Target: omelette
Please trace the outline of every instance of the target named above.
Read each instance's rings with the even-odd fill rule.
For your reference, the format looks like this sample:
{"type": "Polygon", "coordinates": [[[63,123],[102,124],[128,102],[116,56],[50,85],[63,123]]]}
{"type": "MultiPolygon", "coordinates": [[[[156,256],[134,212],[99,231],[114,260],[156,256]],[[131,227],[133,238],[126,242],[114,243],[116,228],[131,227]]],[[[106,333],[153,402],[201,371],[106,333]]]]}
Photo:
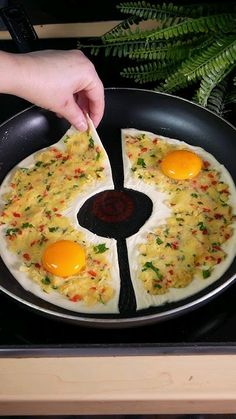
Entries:
{"type": "MultiPolygon", "coordinates": [[[[79,225],[77,215],[84,203],[92,196],[102,191],[114,189],[109,158],[90,120],[88,132],[80,133],[71,127],[58,142],[29,156],[12,169],[0,187],[1,204],[0,225],[0,251],[4,262],[17,281],[27,290],[49,302],[72,311],[84,313],[119,313],[120,276],[116,240],[96,235],[79,225]]],[[[236,241],[236,225],[234,212],[236,208],[236,189],[229,172],[210,154],[201,148],[191,146],[182,141],[135,129],[123,129],[121,134],[124,174],[124,187],[142,192],[150,197],[153,203],[152,214],[138,232],[126,239],[131,277],[138,310],[180,300],[198,292],[220,278],[232,262],[235,255],[236,241]]]]}
{"type": "Polygon", "coordinates": [[[127,238],[127,247],[129,256],[131,277],[137,302],[137,309],[141,309],[183,299],[203,289],[222,276],[234,259],[236,246],[236,225],[235,221],[236,199],[236,192],[234,183],[227,169],[222,165],[210,154],[201,148],[190,146],[185,142],[134,129],[124,129],[122,133],[122,142],[124,169],[124,186],[144,192],[152,199],[154,207],[152,215],[142,228],[134,236],[127,238]]]}
{"type": "Polygon", "coordinates": [[[119,269],[116,251],[116,243],[114,239],[100,237],[81,227],[77,220],[77,213],[85,201],[94,194],[105,189],[110,189],[114,187],[108,157],[90,120],[88,132],[78,133],[74,128],[70,128],[59,142],[32,155],[25,159],[10,172],[1,186],[0,194],[3,202],[0,215],[1,252],[2,258],[13,275],[26,290],[30,291],[45,300],[70,310],[82,312],[110,313],[118,312],[119,286],[119,269]]]}

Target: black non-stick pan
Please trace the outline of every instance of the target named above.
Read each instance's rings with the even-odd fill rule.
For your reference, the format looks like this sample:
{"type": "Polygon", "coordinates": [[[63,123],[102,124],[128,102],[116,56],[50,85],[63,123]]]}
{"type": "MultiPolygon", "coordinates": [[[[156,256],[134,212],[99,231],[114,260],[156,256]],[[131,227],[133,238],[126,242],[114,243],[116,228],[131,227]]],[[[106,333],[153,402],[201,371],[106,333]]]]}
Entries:
{"type": "MultiPolygon", "coordinates": [[[[218,161],[227,167],[235,181],[236,175],[235,155],[236,151],[236,129],[231,125],[211,112],[186,100],[173,96],[144,90],[120,88],[106,89],[105,96],[105,114],[98,128],[98,132],[110,158],[115,188],[118,198],[114,204],[109,206],[109,212],[112,207],[116,216],[120,224],[118,229],[114,220],[108,232],[103,231],[103,224],[98,223],[99,233],[105,235],[114,236],[117,240],[117,244],[121,277],[121,290],[119,304],[120,314],[110,315],[81,314],[66,310],[44,301],[23,289],[8,270],[1,259],[0,264],[0,289],[11,297],[29,307],[52,317],[86,326],[103,327],[129,327],[153,323],[186,313],[204,303],[208,303],[213,297],[219,294],[234,282],[236,275],[236,258],[222,277],[207,288],[192,296],[175,303],[169,303],[162,306],[136,311],[135,300],[130,278],[125,239],[126,235],[133,234],[138,223],[142,224],[150,213],[153,204],[147,200],[143,203],[143,196],[132,192],[127,194],[123,187],[123,170],[121,150],[121,128],[133,127],[142,130],[151,131],[158,134],[178,139],[203,148],[214,155],[218,161]],[[127,205],[130,218],[128,223],[118,216],[127,210],[127,205]],[[133,205],[128,206],[133,199],[133,205]],[[132,229],[127,233],[128,228],[132,229]]],[[[35,107],[31,107],[7,121],[0,128],[0,183],[13,166],[30,154],[57,141],[64,133],[69,125],[66,121],[57,117],[51,112],[35,107]]],[[[88,216],[89,201],[84,211],[78,215],[80,222],[89,228],[93,229],[93,222],[88,216]]]]}

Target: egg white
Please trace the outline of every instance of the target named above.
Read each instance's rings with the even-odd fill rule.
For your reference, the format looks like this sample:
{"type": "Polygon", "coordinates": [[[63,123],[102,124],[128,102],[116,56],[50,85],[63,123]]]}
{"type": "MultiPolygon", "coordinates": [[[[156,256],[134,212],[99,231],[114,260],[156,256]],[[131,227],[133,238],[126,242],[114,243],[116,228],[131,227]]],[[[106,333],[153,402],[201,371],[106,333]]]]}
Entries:
{"type": "MultiPolygon", "coordinates": [[[[88,306],[82,301],[73,302],[68,300],[64,296],[53,290],[48,294],[43,291],[40,286],[29,277],[26,272],[20,270],[22,266],[22,262],[18,256],[9,250],[5,234],[6,226],[0,226],[0,254],[5,264],[11,273],[24,289],[34,294],[40,298],[53,304],[75,312],[86,313],[119,313],[118,305],[120,290],[120,281],[119,268],[116,245],[116,239],[101,237],[80,226],[77,218],[77,214],[87,199],[95,194],[107,189],[114,189],[110,164],[108,156],[98,135],[93,125],[92,121],[88,118],[89,125],[94,144],[99,146],[105,154],[104,165],[105,178],[101,181],[95,181],[92,185],[88,185],[87,190],[80,193],[62,214],[68,218],[72,224],[74,228],[84,233],[85,242],[95,246],[100,243],[105,243],[109,250],[106,255],[111,267],[111,282],[109,283],[115,291],[113,298],[104,305],[100,303],[93,306],[88,306]]],[[[38,153],[48,149],[44,148],[24,159],[11,170],[5,178],[0,188],[0,198],[2,210],[4,201],[3,195],[9,191],[11,179],[14,174],[18,169],[23,167],[28,168],[33,167],[35,163],[35,158],[38,153]]],[[[60,140],[52,145],[65,152],[64,139],[66,135],[71,135],[76,131],[74,127],[70,127],[60,140]]]]}
{"type": "Polygon", "coordinates": [[[236,212],[236,189],[232,177],[226,168],[216,160],[214,156],[200,147],[189,145],[186,142],[145,131],[141,131],[133,128],[122,129],[122,153],[124,169],[124,186],[144,193],[149,196],[153,203],[153,210],[151,216],[135,235],[131,236],[126,239],[130,270],[131,278],[135,294],[138,310],[154,306],[159,306],[169,302],[175,302],[186,298],[198,292],[207,287],[221,277],[229,267],[233,261],[236,253],[236,222],[233,223],[233,236],[222,245],[222,249],[226,252],[227,256],[220,264],[215,266],[213,271],[210,277],[203,280],[196,276],[189,285],[184,288],[169,288],[169,291],[164,294],[158,295],[151,295],[146,292],[142,281],[138,277],[140,270],[138,262],[138,245],[146,242],[147,234],[163,223],[170,216],[171,210],[164,204],[168,199],[167,194],[160,192],[155,185],[149,185],[141,179],[136,179],[131,170],[132,164],[125,151],[125,135],[137,136],[141,134],[146,134],[152,139],[157,137],[166,142],[193,151],[203,159],[209,161],[213,167],[220,173],[222,181],[229,185],[230,197],[228,202],[236,212]]]}

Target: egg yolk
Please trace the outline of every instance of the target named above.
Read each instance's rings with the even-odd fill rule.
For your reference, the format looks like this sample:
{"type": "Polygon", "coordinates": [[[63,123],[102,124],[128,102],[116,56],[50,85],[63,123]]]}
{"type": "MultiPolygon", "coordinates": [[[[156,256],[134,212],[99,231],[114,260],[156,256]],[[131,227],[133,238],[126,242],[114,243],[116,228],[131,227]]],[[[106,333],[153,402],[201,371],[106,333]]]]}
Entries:
{"type": "Polygon", "coordinates": [[[85,252],[83,248],[78,243],[68,240],[60,240],[48,245],[43,254],[42,259],[42,263],[45,270],[57,276],[65,278],[77,274],[85,265],[85,252]]]}
{"type": "Polygon", "coordinates": [[[161,169],[164,174],[170,178],[178,180],[189,179],[196,177],[200,171],[202,166],[202,160],[198,155],[193,152],[185,150],[175,150],[175,151],[168,153],[163,159],[160,165],[161,169]]]}

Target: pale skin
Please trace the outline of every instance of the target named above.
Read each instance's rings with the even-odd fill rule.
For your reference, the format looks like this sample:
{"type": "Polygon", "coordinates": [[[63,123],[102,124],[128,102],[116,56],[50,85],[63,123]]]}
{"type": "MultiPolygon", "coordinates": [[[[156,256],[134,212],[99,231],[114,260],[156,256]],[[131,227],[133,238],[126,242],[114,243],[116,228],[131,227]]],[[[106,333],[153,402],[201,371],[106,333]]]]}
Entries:
{"type": "Polygon", "coordinates": [[[92,62],[79,50],[60,51],[58,50],[45,50],[24,54],[13,54],[0,51],[0,92],[15,95],[43,108],[49,109],[58,115],[66,119],[80,131],[84,131],[88,128],[85,114],[88,113],[96,128],[103,116],[104,108],[104,89],[101,81],[92,62]]]}

